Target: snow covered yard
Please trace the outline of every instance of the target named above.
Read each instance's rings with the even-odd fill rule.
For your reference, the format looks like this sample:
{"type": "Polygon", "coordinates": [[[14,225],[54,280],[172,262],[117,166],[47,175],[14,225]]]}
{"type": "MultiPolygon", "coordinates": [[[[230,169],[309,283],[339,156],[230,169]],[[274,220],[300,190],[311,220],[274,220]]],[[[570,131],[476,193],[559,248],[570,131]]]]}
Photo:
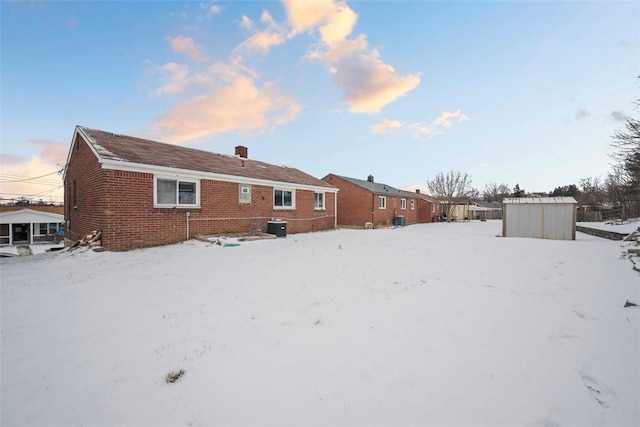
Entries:
{"type": "Polygon", "coordinates": [[[247,242],[233,248],[196,241],[124,253],[78,251],[1,259],[1,425],[334,425],[611,426],[640,424],[640,324],[638,307],[622,308],[628,299],[640,304],[640,276],[621,255],[620,243],[578,233],[577,241],[500,238],[501,221],[426,224],[386,230],[345,230],[288,236],[283,239],[247,242]],[[182,368],[186,373],[174,383],[165,383],[165,374],[182,368]]]}

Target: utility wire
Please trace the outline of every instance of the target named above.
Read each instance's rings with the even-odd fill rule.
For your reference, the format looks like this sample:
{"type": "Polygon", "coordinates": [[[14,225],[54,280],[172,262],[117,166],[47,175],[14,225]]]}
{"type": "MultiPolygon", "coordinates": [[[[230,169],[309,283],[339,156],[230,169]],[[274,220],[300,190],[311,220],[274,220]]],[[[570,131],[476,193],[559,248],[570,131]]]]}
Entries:
{"type": "MultiPolygon", "coordinates": [[[[60,173],[60,171],[54,171],[54,172],[43,175],[36,177],[27,177],[19,179],[14,179],[6,181],[4,181],[5,183],[16,182],[23,182],[35,180],[49,176],[60,173]]],[[[8,174],[1,174],[4,175],[10,175],[8,174]]],[[[15,174],[14,177],[16,176],[15,174]]]]}

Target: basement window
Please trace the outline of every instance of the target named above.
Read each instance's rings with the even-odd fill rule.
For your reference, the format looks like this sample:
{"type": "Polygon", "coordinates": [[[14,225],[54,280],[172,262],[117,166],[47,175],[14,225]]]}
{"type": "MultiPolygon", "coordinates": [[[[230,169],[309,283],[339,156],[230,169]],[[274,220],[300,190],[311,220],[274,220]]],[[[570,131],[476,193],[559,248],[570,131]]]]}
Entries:
{"type": "Polygon", "coordinates": [[[154,206],[159,207],[199,207],[199,186],[197,181],[157,178],[155,179],[154,206]]]}

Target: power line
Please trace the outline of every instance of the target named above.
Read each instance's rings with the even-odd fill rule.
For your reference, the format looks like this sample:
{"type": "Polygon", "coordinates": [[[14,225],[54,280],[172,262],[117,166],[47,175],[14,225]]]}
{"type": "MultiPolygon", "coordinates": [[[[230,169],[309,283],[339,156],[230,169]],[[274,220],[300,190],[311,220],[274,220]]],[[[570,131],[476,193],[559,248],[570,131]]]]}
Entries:
{"type": "Polygon", "coordinates": [[[0,174],[0,175],[4,175],[9,177],[10,180],[2,182],[6,183],[19,182],[23,182],[35,180],[39,179],[56,174],[60,174],[60,171],[54,171],[54,172],[43,175],[36,177],[21,177],[21,179],[12,179],[15,177],[19,177],[19,175],[15,175],[11,176],[10,174],[0,174]]]}

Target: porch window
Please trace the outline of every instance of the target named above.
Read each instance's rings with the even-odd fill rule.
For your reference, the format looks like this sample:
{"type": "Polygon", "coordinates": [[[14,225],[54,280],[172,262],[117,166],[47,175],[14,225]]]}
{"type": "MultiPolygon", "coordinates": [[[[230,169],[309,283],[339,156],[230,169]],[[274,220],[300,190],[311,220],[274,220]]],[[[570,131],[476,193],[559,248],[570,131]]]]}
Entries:
{"type": "Polygon", "coordinates": [[[295,207],[294,193],[292,190],[282,189],[274,189],[274,209],[294,209],[295,207]]]}
{"type": "Polygon", "coordinates": [[[57,234],[59,226],[59,224],[57,223],[39,223],[37,229],[34,229],[34,232],[38,235],[52,235],[57,234]]]}
{"type": "Polygon", "coordinates": [[[156,178],[155,205],[162,207],[195,207],[199,205],[199,194],[197,181],[191,181],[170,179],[156,178]]]}
{"type": "Polygon", "coordinates": [[[0,244],[3,245],[7,245],[10,243],[9,224],[0,224],[0,244]]]}
{"type": "Polygon", "coordinates": [[[316,192],[314,195],[314,208],[317,210],[324,210],[325,206],[324,193],[320,192],[316,192]]]}

